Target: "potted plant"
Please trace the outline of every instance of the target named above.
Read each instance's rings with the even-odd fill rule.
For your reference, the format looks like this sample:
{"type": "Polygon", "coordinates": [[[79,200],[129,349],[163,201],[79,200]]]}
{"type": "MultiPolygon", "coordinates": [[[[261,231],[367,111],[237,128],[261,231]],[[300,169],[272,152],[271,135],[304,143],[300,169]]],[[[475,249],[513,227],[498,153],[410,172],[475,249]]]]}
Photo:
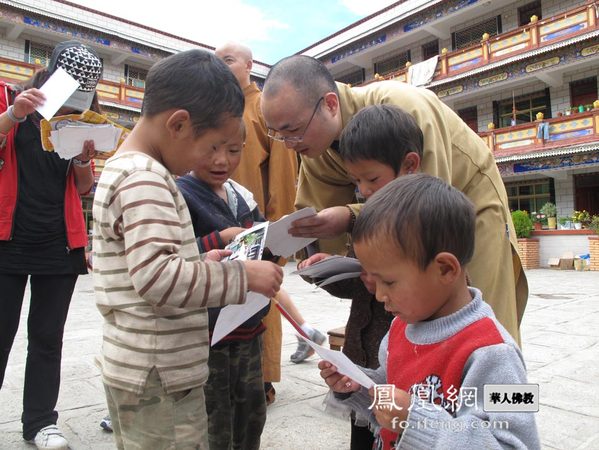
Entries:
{"type": "Polygon", "coordinates": [[[557,221],[557,209],[555,204],[551,202],[547,202],[541,207],[540,212],[547,217],[547,223],[549,229],[556,229],[557,221]]]}
{"type": "Polygon", "coordinates": [[[521,258],[522,267],[525,269],[539,268],[540,263],[539,246],[539,240],[534,238],[529,238],[532,230],[533,224],[532,220],[526,211],[517,210],[512,212],[512,218],[518,241],[518,247],[521,258]]]}
{"type": "Polygon", "coordinates": [[[571,219],[572,217],[572,221],[574,224],[574,228],[576,229],[580,229],[584,226],[588,226],[590,224],[591,218],[590,214],[585,210],[575,210],[572,214],[571,219]]]}
{"type": "Polygon", "coordinates": [[[560,216],[557,220],[559,227],[560,230],[566,230],[570,229],[571,219],[570,217],[566,216],[560,216]]]}
{"type": "Polygon", "coordinates": [[[542,230],[543,224],[544,219],[546,218],[545,214],[544,214],[540,212],[535,212],[533,211],[530,216],[531,219],[533,223],[534,229],[535,230],[542,230]]]}

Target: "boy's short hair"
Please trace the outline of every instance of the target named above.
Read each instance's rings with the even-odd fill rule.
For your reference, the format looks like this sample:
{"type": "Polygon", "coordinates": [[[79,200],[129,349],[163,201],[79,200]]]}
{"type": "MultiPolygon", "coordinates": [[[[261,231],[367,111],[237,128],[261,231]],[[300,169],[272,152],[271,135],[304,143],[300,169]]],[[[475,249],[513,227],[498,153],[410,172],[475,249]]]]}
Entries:
{"type": "Polygon", "coordinates": [[[475,225],[476,218],[473,204],[464,194],[438,178],[425,174],[404,175],[397,178],[375,193],[366,203],[357,218],[352,235],[354,242],[384,239],[385,244],[393,240],[404,256],[415,262],[423,271],[439,252],[448,252],[454,255],[463,267],[471,260],[474,251],[475,225]]]}
{"type": "Polygon", "coordinates": [[[190,115],[191,120],[197,136],[207,129],[218,128],[229,117],[241,117],[244,109],[244,96],[238,82],[226,64],[213,54],[203,50],[195,49],[172,55],[154,64],[150,69],[146,78],[144,98],[141,112],[142,116],[151,117],[171,109],[185,109],[190,115]]]}
{"type": "Polygon", "coordinates": [[[344,129],[340,137],[339,152],[343,159],[350,162],[356,162],[360,160],[375,160],[392,168],[397,175],[407,152],[416,152],[422,159],[423,151],[423,135],[421,130],[413,117],[398,107],[384,104],[365,107],[355,115],[344,129]]]}

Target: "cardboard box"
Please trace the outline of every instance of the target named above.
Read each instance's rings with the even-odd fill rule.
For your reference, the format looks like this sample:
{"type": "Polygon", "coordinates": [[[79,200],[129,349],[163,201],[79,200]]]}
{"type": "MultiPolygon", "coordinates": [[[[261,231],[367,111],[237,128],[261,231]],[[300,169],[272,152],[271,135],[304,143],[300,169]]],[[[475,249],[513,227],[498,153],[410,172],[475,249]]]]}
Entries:
{"type": "Polygon", "coordinates": [[[559,261],[559,269],[562,270],[573,270],[574,268],[574,256],[573,252],[565,252],[561,257],[559,261]]]}
{"type": "Polygon", "coordinates": [[[554,269],[559,269],[559,263],[560,259],[558,258],[552,257],[554,258],[549,258],[547,264],[549,268],[554,269]]]}

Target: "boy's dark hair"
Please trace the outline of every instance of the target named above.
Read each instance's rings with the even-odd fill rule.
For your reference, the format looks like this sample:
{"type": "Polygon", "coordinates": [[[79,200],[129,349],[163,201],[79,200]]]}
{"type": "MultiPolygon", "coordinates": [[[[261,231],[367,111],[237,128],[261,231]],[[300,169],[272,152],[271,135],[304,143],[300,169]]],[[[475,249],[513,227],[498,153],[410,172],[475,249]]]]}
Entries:
{"type": "Polygon", "coordinates": [[[439,252],[448,252],[454,255],[463,267],[471,260],[474,249],[475,223],[476,218],[473,204],[465,195],[442,180],[426,174],[416,174],[398,177],[374,194],[366,203],[357,218],[352,235],[354,242],[362,241],[383,240],[385,245],[393,241],[405,256],[416,263],[423,271],[439,252]]]}
{"type": "Polygon", "coordinates": [[[422,160],[423,150],[423,135],[421,130],[413,117],[398,107],[384,104],[365,107],[356,114],[344,129],[340,137],[339,152],[343,159],[352,163],[361,160],[375,160],[392,168],[397,175],[406,154],[410,152],[416,152],[422,160]]]}
{"type": "Polygon", "coordinates": [[[263,96],[270,97],[277,95],[280,90],[287,85],[292,86],[301,96],[307,104],[312,104],[317,102],[319,98],[329,91],[338,94],[338,90],[334,78],[324,64],[320,61],[314,58],[303,55],[294,55],[282,59],[273,66],[269,72],[265,80],[263,92],[263,96]]]}
{"type": "Polygon", "coordinates": [[[218,128],[229,117],[241,117],[244,109],[244,96],[239,84],[227,65],[214,55],[204,50],[195,49],[172,55],[154,64],[149,71],[146,80],[141,116],[151,117],[170,109],[183,109],[189,112],[192,123],[197,136],[207,129],[218,128]]]}

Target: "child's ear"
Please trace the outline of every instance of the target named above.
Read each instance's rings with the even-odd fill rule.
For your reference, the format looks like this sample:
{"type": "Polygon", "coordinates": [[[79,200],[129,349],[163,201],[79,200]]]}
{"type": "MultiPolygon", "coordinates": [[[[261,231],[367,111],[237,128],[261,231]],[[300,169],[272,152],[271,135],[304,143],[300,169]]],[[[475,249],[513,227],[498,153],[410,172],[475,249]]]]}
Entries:
{"type": "Polygon", "coordinates": [[[182,109],[174,111],[167,119],[166,122],[166,127],[172,139],[178,138],[182,136],[186,136],[188,132],[193,131],[189,113],[188,111],[182,109]]]}
{"type": "Polygon", "coordinates": [[[399,176],[404,175],[417,173],[420,168],[420,164],[421,160],[419,155],[415,152],[408,152],[405,156],[400,168],[399,176]]]}
{"type": "Polygon", "coordinates": [[[453,284],[462,271],[461,264],[453,254],[448,252],[441,252],[435,256],[434,262],[437,268],[437,274],[441,283],[445,285],[453,284]]]}

